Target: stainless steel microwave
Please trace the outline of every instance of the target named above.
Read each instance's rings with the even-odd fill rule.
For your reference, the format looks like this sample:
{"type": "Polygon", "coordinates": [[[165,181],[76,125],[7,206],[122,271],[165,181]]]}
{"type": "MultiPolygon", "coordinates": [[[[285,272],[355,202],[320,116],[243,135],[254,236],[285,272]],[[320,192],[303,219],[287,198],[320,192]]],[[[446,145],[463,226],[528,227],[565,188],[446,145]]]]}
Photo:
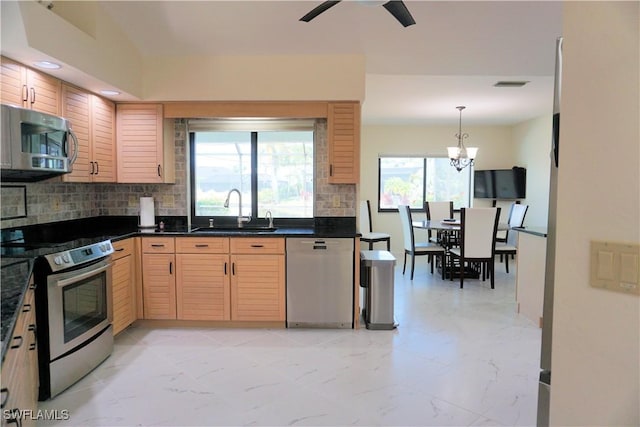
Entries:
{"type": "Polygon", "coordinates": [[[20,182],[32,182],[71,172],[73,163],[77,156],[78,144],[76,136],[72,133],[69,121],[63,118],[15,106],[1,104],[1,150],[0,155],[1,177],[3,181],[20,182]],[[73,142],[73,149],[69,146],[73,142]],[[74,152],[72,157],[69,152],[74,152]]]}

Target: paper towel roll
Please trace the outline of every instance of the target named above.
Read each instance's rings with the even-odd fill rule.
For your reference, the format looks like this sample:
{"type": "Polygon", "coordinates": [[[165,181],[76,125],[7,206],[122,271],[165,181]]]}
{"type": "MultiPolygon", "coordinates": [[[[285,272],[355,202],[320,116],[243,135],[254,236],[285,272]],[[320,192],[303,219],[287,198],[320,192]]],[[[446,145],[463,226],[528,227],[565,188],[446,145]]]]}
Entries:
{"type": "Polygon", "coordinates": [[[140,197],[140,226],[144,227],[155,226],[154,201],[153,197],[140,197]]]}

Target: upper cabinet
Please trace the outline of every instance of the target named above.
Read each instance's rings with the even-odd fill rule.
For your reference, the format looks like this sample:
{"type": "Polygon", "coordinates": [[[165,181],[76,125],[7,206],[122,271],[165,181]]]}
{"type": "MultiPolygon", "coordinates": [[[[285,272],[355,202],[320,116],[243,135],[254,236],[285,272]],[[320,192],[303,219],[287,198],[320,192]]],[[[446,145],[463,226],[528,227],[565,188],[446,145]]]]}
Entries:
{"type": "Polygon", "coordinates": [[[122,183],[175,183],[174,154],[173,121],[169,119],[167,132],[164,131],[163,106],[159,104],[118,104],[116,112],[117,120],[117,147],[118,163],[117,182],[122,183]]]}
{"type": "Polygon", "coordinates": [[[28,108],[54,115],[60,115],[60,107],[61,81],[48,75],[31,69],[6,58],[2,57],[0,61],[1,65],[1,86],[0,99],[3,103],[16,105],[24,108],[28,108]]]}
{"type": "Polygon", "coordinates": [[[74,133],[78,139],[78,149],[77,158],[73,166],[73,172],[62,177],[65,182],[116,182],[115,120],[115,103],[65,83],[62,87],[62,116],[69,119],[74,133]]]}
{"type": "Polygon", "coordinates": [[[116,109],[114,102],[92,94],[92,127],[91,159],[94,163],[93,166],[92,182],[115,182],[117,173],[116,168],[116,141],[115,137],[116,109]]]}
{"type": "Polygon", "coordinates": [[[360,169],[360,104],[357,102],[332,102],[328,104],[327,121],[327,131],[329,162],[329,183],[336,184],[355,184],[359,183],[360,169]]]}

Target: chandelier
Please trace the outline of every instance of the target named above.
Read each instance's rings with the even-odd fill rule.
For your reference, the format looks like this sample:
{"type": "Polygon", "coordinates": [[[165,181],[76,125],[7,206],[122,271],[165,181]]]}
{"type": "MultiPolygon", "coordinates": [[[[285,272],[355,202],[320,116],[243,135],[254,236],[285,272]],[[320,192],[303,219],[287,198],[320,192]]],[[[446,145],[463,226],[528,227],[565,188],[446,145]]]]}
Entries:
{"type": "Polygon", "coordinates": [[[462,133],[461,124],[462,110],[466,108],[465,106],[455,107],[460,111],[459,128],[459,132],[455,135],[458,140],[458,146],[447,147],[448,155],[450,159],[450,164],[459,172],[467,166],[473,165],[478,149],[477,147],[465,147],[463,140],[468,137],[468,133],[462,133]]]}

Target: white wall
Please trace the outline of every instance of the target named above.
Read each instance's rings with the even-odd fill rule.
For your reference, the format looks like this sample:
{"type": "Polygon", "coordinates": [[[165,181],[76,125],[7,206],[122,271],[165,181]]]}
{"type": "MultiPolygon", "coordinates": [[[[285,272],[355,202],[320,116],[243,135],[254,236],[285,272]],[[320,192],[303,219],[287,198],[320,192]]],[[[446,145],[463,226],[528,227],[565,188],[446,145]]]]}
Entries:
{"type": "Polygon", "coordinates": [[[214,101],[255,101],[342,100],[363,100],[365,91],[365,55],[280,55],[228,56],[203,56],[157,57],[145,58],[143,71],[144,81],[143,95],[145,100],[214,101]]]}
{"type": "MultiPolygon", "coordinates": [[[[372,207],[372,221],[374,230],[391,234],[392,251],[400,260],[403,255],[402,233],[398,213],[377,213],[378,201],[378,156],[382,154],[411,155],[446,155],[446,147],[457,143],[455,136],[458,127],[385,126],[381,125],[363,125],[361,135],[361,179],[358,196],[361,200],[370,199],[372,207]]],[[[516,150],[512,142],[512,127],[484,127],[468,128],[463,126],[463,130],[469,134],[467,145],[480,147],[475,166],[479,169],[510,168],[515,164],[516,150]]]]}
{"type": "Polygon", "coordinates": [[[556,263],[552,358],[552,377],[550,418],[553,425],[592,425],[605,426],[640,425],[640,297],[589,287],[589,244],[594,240],[640,243],[640,38],[640,2],[629,2],[565,2],[563,11],[564,65],[562,84],[560,143],[560,162],[558,185],[556,263]]]}
{"type": "Polygon", "coordinates": [[[14,59],[14,55],[27,53],[34,60],[50,59],[62,64],[63,68],[53,73],[56,77],[70,82],[97,93],[101,88],[115,88],[139,98],[142,92],[142,61],[140,55],[133,45],[106,13],[100,13],[99,8],[82,8],[87,14],[94,13],[94,17],[87,17],[87,21],[92,19],[91,34],[86,33],[87,27],[79,28],[73,25],[52,11],[34,1],[6,2],[1,3],[2,29],[2,54],[14,59]],[[69,72],[74,69],[86,74],[84,80],[78,82],[69,72]]]}
{"type": "MultiPolygon", "coordinates": [[[[513,129],[513,138],[516,150],[516,165],[527,168],[527,197],[522,203],[529,205],[525,219],[525,226],[546,227],[548,218],[549,176],[552,128],[552,116],[543,116],[516,125],[513,129]]],[[[549,99],[550,105],[553,100],[549,99]]]]}
{"type": "Polygon", "coordinates": [[[365,57],[361,54],[327,55],[252,55],[153,57],[143,57],[106,13],[99,6],[82,4],[82,14],[72,13],[71,5],[61,10],[61,16],[34,1],[2,2],[2,53],[11,58],[18,53],[28,52],[39,61],[43,56],[62,63],[64,67],[52,75],[94,92],[107,88],[121,90],[119,100],[166,101],[172,100],[191,101],[246,101],[353,100],[362,101],[365,94],[365,57]],[[71,69],[77,70],[81,76],[68,74],[71,69]]]}

